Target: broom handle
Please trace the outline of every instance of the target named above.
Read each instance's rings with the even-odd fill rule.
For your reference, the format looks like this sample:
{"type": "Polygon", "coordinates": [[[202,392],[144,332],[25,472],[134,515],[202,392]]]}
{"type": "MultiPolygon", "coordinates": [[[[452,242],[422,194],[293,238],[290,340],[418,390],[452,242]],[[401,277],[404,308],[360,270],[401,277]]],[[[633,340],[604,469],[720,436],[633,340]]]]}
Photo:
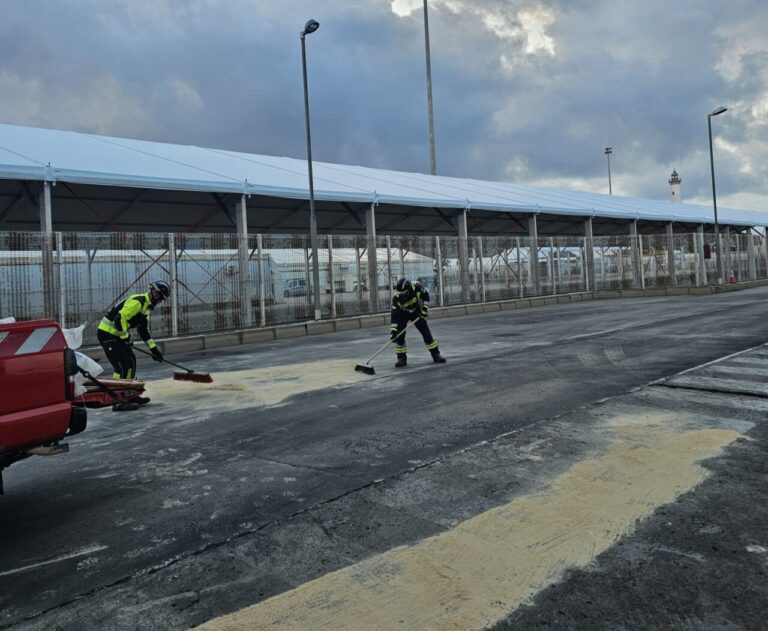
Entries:
{"type": "Polygon", "coordinates": [[[382,352],[399,337],[405,333],[411,325],[415,323],[422,318],[420,316],[415,319],[409,322],[403,330],[397,333],[395,337],[389,340],[368,359],[365,363],[366,364],[370,363],[372,360],[382,352]]]}
{"type": "MultiPolygon", "coordinates": [[[[189,373],[193,373],[194,371],[190,369],[178,364],[171,361],[163,357],[162,361],[182,369],[189,373]]],[[[141,348],[137,347],[132,347],[136,350],[148,356],[154,357],[153,354],[141,348]]]]}

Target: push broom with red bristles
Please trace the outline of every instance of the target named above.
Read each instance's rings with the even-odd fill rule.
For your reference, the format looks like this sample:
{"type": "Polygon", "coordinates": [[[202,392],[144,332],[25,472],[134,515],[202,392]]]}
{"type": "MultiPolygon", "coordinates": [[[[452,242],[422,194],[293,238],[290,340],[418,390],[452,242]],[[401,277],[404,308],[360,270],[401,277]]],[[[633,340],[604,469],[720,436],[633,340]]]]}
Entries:
{"type": "MultiPolygon", "coordinates": [[[[212,383],[213,381],[212,376],[208,373],[199,373],[194,371],[179,364],[173,362],[163,357],[162,361],[172,365],[185,371],[184,373],[174,372],[173,379],[181,381],[189,381],[199,383],[212,383]]],[[[137,350],[148,356],[154,356],[150,353],[140,348],[133,348],[137,350]]]]}
{"type": "Polygon", "coordinates": [[[375,370],[371,363],[375,357],[376,357],[388,347],[396,342],[398,338],[404,334],[408,330],[410,326],[415,324],[422,317],[418,316],[413,320],[408,322],[404,328],[392,338],[389,340],[380,348],[363,364],[357,364],[354,370],[365,374],[371,375],[375,375],[375,370]]]}

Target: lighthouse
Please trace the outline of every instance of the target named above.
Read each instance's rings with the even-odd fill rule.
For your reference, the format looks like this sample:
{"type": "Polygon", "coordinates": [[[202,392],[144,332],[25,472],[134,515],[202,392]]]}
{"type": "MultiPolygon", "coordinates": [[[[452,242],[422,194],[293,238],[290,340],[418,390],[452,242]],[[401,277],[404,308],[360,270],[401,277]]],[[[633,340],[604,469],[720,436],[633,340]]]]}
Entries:
{"type": "Polygon", "coordinates": [[[670,186],[671,200],[673,202],[682,202],[680,187],[681,183],[681,179],[675,169],[673,171],[668,181],[670,186]]]}

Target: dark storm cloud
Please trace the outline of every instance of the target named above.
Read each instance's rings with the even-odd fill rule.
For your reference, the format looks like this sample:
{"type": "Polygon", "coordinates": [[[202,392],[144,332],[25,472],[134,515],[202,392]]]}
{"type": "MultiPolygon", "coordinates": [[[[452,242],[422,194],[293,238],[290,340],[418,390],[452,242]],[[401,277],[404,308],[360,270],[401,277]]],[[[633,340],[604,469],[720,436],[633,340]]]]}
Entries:
{"type": "MultiPolygon", "coordinates": [[[[766,71],[768,8],[759,0],[736,0],[727,5],[708,0],[683,0],[679,2],[572,1],[430,0],[438,170],[442,174],[606,191],[604,146],[613,146],[614,193],[666,199],[666,179],[674,167],[682,174],[684,199],[706,202],[710,198],[706,113],[722,103],[731,109],[715,120],[718,187],[727,205],[768,210],[768,75],[766,71]]],[[[412,2],[413,12],[402,9],[409,0],[381,0],[268,1],[263,0],[5,0],[0,28],[0,121],[298,157],[305,155],[299,33],[307,18],[317,18],[322,28],[307,39],[314,152],[316,159],[405,170],[428,171],[425,71],[421,2],[412,2]]]]}

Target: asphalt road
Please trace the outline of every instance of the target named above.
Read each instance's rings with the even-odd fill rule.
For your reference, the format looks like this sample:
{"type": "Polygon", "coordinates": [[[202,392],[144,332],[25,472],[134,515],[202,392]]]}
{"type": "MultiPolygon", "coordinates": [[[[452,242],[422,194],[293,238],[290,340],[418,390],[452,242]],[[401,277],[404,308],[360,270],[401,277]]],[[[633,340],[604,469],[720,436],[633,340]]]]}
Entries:
{"type": "MultiPolygon", "coordinates": [[[[363,330],[273,342],[213,354],[181,356],[180,362],[212,371],[218,390],[149,388],[153,402],[139,413],[91,412],[87,432],[71,439],[69,455],[21,462],[5,473],[6,495],[0,499],[0,629],[89,629],[186,628],[260,602],[274,606],[301,586],[405,547],[412,550],[500,507],[568,487],[578,464],[609,468],[618,448],[617,419],[670,415],[674,436],[638,435],[639,428],[668,424],[640,422],[629,436],[670,459],[653,463],[660,472],[680,462],[682,481],[705,454],[708,473],[650,499],[646,494],[617,511],[616,530],[606,541],[590,533],[589,553],[575,559],[573,543],[514,598],[498,597],[492,614],[485,610],[451,628],[630,628],[679,627],[759,628],[768,605],[766,518],[766,411],[760,389],[762,355],[689,374],[676,386],[647,384],[764,343],[768,339],[767,288],[727,294],[586,302],[431,321],[448,364],[435,366],[417,339],[409,338],[409,368],[396,371],[390,354],[377,360],[375,377],[364,377],[351,370],[386,339],[386,330],[363,330]],[[673,439],[684,431],[703,441],[699,452],[679,455],[673,439]],[[706,549],[678,553],[695,542],[706,549]],[[746,377],[752,385],[739,394],[746,377]]],[[[415,608],[404,608],[392,628],[424,628],[415,608]]],[[[150,362],[139,367],[149,383],[167,376],[168,371],[150,362]]],[[[579,486],[583,505],[602,506],[603,498],[579,486]]],[[[526,505],[531,522],[555,520],[526,505]]],[[[661,488],[661,482],[638,477],[636,487],[661,488]]],[[[482,576],[501,571],[485,556],[482,576]]],[[[450,612],[464,608],[458,602],[441,602],[450,612]]],[[[537,541],[525,549],[551,549],[537,541]]],[[[272,611],[261,620],[283,620],[272,611]]],[[[330,628],[348,628],[336,618],[330,628]]],[[[364,610],[362,593],[353,599],[364,610]]]]}

